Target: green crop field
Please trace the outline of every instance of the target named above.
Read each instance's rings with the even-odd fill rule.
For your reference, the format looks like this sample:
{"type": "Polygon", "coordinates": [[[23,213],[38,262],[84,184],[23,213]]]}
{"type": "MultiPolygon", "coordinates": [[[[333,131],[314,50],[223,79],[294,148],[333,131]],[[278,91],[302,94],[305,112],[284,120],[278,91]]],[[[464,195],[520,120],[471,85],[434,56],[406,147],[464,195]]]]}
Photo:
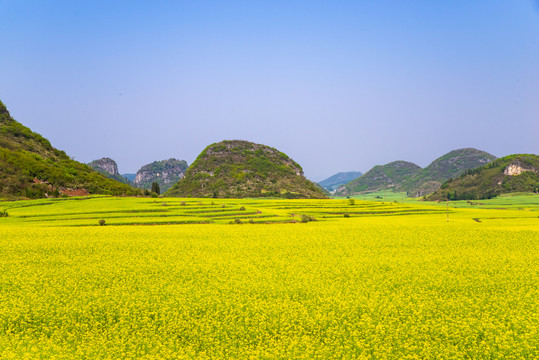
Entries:
{"type": "Polygon", "coordinates": [[[470,202],[433,203],[335,199],[329,200],[128,198],[98,197],[0,202],[0,241],[0,359],[328,359],[537,359],[539,355],[539,196],[523,195],[470,202]]]}

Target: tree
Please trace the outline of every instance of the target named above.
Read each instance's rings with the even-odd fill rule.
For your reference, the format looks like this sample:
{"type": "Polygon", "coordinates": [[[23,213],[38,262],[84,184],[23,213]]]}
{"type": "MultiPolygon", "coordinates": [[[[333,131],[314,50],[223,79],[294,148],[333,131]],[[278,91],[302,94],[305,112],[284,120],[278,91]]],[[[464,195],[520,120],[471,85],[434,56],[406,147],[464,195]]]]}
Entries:
{"type": "Polygon", "coordinates": [[[151,187],[151,191],[159,195],[160,193],[160,188],[158,183],[156,182],[152,182],[151,187]]]}

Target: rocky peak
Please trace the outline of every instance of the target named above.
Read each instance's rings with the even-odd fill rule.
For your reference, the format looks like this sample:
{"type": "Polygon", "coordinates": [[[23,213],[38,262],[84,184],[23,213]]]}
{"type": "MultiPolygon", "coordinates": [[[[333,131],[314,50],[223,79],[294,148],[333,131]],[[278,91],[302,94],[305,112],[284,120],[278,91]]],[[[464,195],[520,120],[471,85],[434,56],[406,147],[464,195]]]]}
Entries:
{"type": "Polygon", "coordinates": [[[89,165],[89,166],[98,171],[108,173],[112,175],[119,175],[117,164],[115,161],[109,158],[100,158],[102,159],[95,160],[87,164],[89,165]]]}
{"type": "Polygon", "coordinates": [[[136,187],[150,189],[152,182],[157,182],[159,185],[162,192],[167,190],[180,179],[183,178],[188,167],[186,160],[179,160],[171,158],[171,159],[161,161],[157,161],[143,166],[138,171],[133,182],[136,187]]]}

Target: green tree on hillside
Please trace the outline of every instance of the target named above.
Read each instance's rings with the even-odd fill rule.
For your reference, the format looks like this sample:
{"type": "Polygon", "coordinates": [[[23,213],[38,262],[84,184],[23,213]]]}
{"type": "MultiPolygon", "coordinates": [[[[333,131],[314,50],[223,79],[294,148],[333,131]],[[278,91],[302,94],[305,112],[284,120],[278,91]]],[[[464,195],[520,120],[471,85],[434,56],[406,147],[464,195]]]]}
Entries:
{"type": "Polygon", "coordinates": [[[151,191],[159,195],[160,193],[160,188],[158,183],[156,182],[152,182],[151,187],[151,191]]]}

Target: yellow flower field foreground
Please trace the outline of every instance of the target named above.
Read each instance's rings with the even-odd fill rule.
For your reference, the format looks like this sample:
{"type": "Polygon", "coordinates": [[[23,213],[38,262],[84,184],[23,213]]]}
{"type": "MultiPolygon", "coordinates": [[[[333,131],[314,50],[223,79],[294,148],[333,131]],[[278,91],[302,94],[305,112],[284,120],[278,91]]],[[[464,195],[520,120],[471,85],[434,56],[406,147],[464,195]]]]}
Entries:
{"type": "Polygon", "coordinates": [[[252,358],[341,359],[449,358],[532,359],[539,357],[539,212],[535,209],[449,209],[439,206],[336,200],[213,200],[108,198],[92,198],[84,200],[0,202],[0,210],[7,209],[8,216],[0,219],[0,359],[97,359],[252,358]],[[318,221],[301,223],[301,214],[307,214],[318,221]],[[99,219],[107,221],[105,226],[98,226],[99,219]]]}

